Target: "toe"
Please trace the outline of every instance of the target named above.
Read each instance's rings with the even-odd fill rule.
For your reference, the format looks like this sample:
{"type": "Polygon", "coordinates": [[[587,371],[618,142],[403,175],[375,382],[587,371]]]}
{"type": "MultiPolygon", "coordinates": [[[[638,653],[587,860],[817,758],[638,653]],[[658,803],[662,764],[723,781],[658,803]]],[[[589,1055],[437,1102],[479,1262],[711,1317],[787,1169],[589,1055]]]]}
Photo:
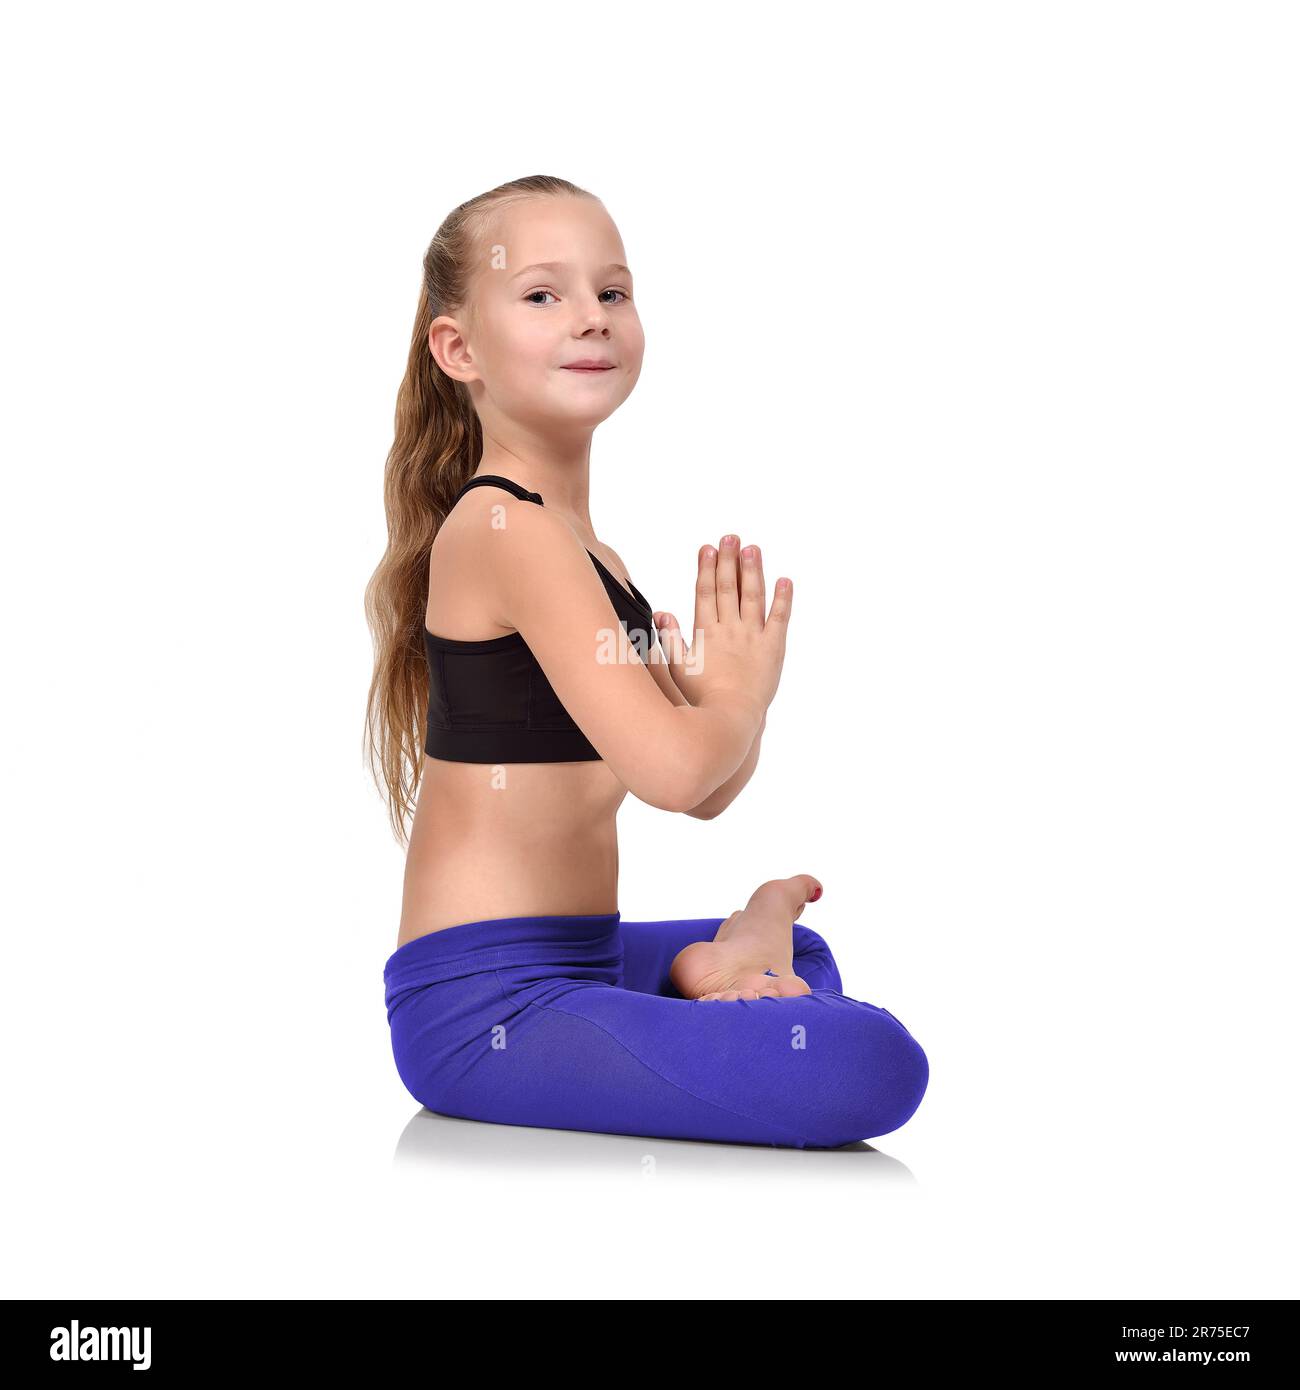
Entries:
{"type": "Polygon", "coordinates": [[[808,902],[816,901],[822,896],[822,886],[818,880],[810,875],[800,874],[786,881],[794,902],[792,917],[797,920],[808,902]]]}

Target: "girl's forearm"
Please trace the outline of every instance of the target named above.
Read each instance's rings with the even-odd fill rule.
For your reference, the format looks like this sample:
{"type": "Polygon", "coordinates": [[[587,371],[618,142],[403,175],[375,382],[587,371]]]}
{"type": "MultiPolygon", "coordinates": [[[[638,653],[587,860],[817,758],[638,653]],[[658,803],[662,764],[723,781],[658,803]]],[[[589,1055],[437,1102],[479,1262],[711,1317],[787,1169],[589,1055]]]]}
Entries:
{"type": "Polygon", "coordinates": [[[697,805],[689,809],[686,814],[699,819],[712,819],[733,802],[752,776],[758,761],[762,736],[765,728],[766,718],[765,714],[745,759],[737,770],[711,794],[697,805]]]}

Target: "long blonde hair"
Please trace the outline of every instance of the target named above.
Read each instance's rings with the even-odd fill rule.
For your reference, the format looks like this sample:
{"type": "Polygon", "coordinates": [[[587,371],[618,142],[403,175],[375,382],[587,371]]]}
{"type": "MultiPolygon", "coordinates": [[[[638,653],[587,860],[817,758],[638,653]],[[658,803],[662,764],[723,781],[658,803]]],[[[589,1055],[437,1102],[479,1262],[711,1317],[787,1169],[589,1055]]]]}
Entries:
{"type": "Polygon", "coordinates": [[[420,778],[429,680],[423,638],[431,545],[459,490],[474,472],[482,455],[482,430],[467,387],[443,373],[427,346],[429,329],[435,317],[467,310],[471,275],[486,247],[486,235],[494,213],[503,205],[526,198],[555,195],[595,196],[560,177],[537,175],[512,180],[458,205],[442,222],[423,257],[423,279],[405,373],[397,394],[394,438],[384,469],[384,501],[388,530],[387,549],[365,588],[364,607],[376,655],[366,708],[365,753],[376,783],[387,799],[390,822],[400,844],[408,843],[407,820],[413,814],[420,778]]]}

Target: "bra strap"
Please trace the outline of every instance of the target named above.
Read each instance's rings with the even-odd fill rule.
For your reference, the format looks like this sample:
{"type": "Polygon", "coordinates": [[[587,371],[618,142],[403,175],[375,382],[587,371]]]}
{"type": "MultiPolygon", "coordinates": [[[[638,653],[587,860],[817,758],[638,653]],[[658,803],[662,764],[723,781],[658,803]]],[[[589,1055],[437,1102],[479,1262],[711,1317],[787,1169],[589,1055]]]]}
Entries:
{"type": "Polygon", "coordinates": [[[521,500],[528,500],[543,506],[543,499],[539,493],[529,491],[513,480],[497,475],[484,474],[474,477],[462,487],[453,500],[452,506],[471,488],[482,485],[490,485],[503,487],[521,500]]]}

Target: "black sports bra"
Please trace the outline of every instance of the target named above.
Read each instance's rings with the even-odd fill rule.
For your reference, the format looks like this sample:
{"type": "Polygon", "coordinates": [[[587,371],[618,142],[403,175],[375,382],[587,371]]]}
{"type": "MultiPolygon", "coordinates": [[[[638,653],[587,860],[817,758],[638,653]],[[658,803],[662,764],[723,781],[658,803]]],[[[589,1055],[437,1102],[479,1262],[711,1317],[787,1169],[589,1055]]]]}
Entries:
{"type": "MultiPolygon", "coordinates": [[[[520,632],[474,642],[436,636],[425,625],[424,639],[429,672],[429,696],[425,750],[429,756],[450,761],[480,763],[528,763],[600,760],[600,755],[566,711],[520,632]]],[[[639,654],[646,655],[657,638],[651,606],[629,578],[630,593],[592,552],[588,551],[620,621],[639,654]]],[[[520,499],[543,505],[542,497],[508,478],[486,474],[473,477],[457,494],[452,506],[473,486],[501,486],[520,499]]]]}

